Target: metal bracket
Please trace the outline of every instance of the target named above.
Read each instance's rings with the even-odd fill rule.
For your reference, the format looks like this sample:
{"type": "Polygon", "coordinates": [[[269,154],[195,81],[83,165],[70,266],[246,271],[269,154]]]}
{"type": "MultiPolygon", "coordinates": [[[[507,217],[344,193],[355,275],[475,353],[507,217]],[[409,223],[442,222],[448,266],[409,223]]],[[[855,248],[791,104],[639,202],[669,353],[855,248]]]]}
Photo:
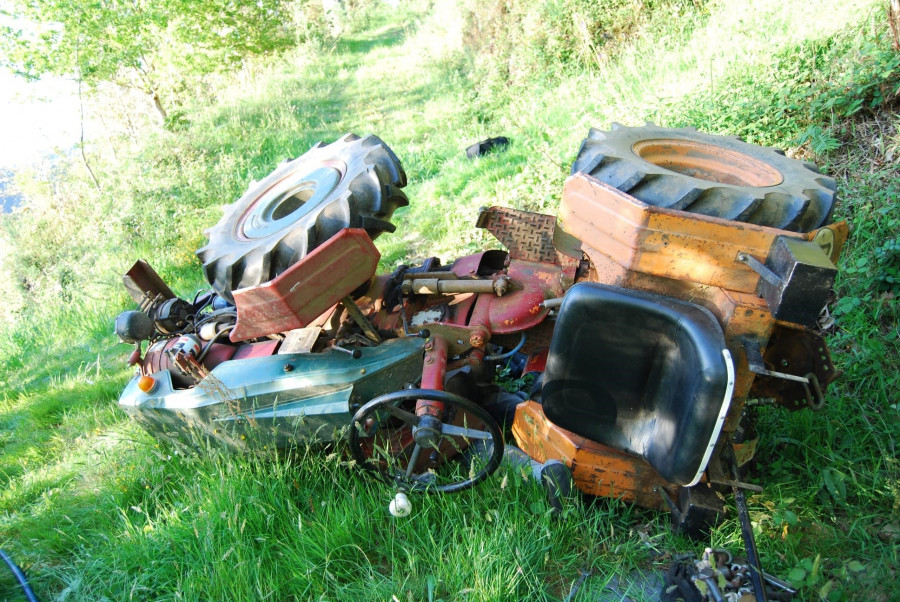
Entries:
{"type": "Polygon", "coordinates": [[[747,358],[749,370],[755,374],[769,376],[786,380],[808,384],[810,381],[808,377],[802,377],[776,371],[768,370],[765,366],[759,343],[756,339],[748,338],[743,338],[742,343],[747,358]]]}
{"type": "Polygon", "coordinates": [[[737,261],[745,264],[751,269],[758,274],[767,282],[774,287],[782,286],[783,280],[776,274],[752,256],[744,252],[739,252],[736,259],[737,261]]]}
{"type": "Polygon", "coordinates": [[[340,302],[353,320],[361,329],[367,338],[376,344],[382,343],[381,337],[353,300],[351,296],[347,295],[340,302]]]}
{"type": "Polygon", "coordinates": [[[741,339],[750,371],[754,374],[776,378],[801,384],[806,394],[807,403],[811,410],[819,410],[824,406],[825,400],[823,391],[817,376],[811,372],[803,376],[793,375],[767,369],[764,362],[759,343],[756,339],[745,337],[741,339]]]}

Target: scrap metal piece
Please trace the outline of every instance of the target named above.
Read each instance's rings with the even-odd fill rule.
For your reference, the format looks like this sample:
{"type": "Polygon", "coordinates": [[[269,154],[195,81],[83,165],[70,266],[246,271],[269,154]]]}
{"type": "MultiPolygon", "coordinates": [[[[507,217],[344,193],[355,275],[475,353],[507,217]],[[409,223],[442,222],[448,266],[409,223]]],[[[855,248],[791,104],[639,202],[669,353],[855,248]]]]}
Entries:
{"type": "Polygon", "coordinates": [[[737,261],[744,263],[761,276],[757,288],[757,294],[765,299],[774,317],[778,320],[809,326],[815,326],[821,310],[826,304],[832,291],[837,270],[835,265],[819,244],[779,235],[770,249],[764,265],[744,251],[738,254],[737,261]]]}
{"type": "Polygon", "coordinates": [[[547,215],[500,207],[481,208],[476,223],[477,227],[487,229],[508,249],[511,258],[537,262],[554,263],[558,262],[558,252],[553,243],[554,232],[556,228],[556,217],[547,215]]]}
{"type": "Polygon", "coordinates": [[[748,362],[748,366],[751,372],[759,375],[763,375],[801,383],[809,383],[809,379],[805,377],[797,376],[781,372],[769,370],[766,366],[757,340],[750,338],[744,338],[742,342],[748,362]]]}
{"type": "Polygon", "coordinates": [[[306,354],[311,353],[313,347],[322,331],[321,327],[313,326],[315,327],[300,328],[292,330],[287,333],[278,350],[278,354],[284,354],[299,353],[306,354]]]}
{"type": "Polygon", "coordinates": [[[701,574],[699,578],[707,584],[707,596],[711,602],[726,602],[716,582],[716,578],[711,574],[701,574]]]}
{"type": "MultiPolygon", "coordinates": [[[[755,538],[747,505],[745,489],[734,485],[733,490],[742,536],[744,543],[749,569],[750,579],[757,602],[767,602],[767,595],[763,580],[763,574],[757,549],[755,538]]],[[[730,471],[734,481],[741,482],[741,476],[739,467],[729,446],[722,461],[730,463],[730,471]]]]}
{"type": "Polygon", "coordinates": [[[140,259],[133,265],[123,277],[123,283],[130,296],[138,305],[142,305],[147,299],[151,300],[160,297],[164,299],[171,299],[177,297],[159,275],[146,260],[140,259]]]}
{"type": "Polygon", "coordinates": [[[496,278],[474,279],[459,279],[455,277],[433,278],[424,278],[417,276],[404,281],[401,290],[404,294],[435,295],[466,293],[491,293],[502,296],[508,292],[512,283],[508,277],[501,275],[496,278]]]}
{"type": "Polygon", "coordinates": [[[765,582],[782,591],[786,592],[792,596],[796,594],[798,590],[789,583],[763,571],[762,575],[765,582]]]}
{"type": "Polygon", "coordinates": [[[742,535],[747,553],[748,563],[750,570],[750,577],[754,592],[757,602],[767,602],[766,590],[763,583],[762,574],[754,535],[748,509],[746,503],[746,497],[743,489],[735,487],[734,492],[735,500],[738,512],[742,535]]]}
{"type": "Polygon", "coordinates": [[[350,296],[348,295],[341,300],[341,304],[345,309],[353,320],[362,330],[368,339],[377,344],[381,342],[381,338],[375,329],[350,296]]]}
{"type": "Polygon", "coordinates": [[[776,325],[765,349],[761,353],[758,341],[746,337],[742,342],[750,370],[757,374],[748,396],[759,399],[772,399],[791,411],[808,407],[817,410],[824,406],[824,390],[840,375],[832,363],[826,342],[822,336],[808,329],[776,325]]]}
{"type": "Polygon", "coordinates": [[[767,266],[760,262],[752,256],[741,251],[737,256],[737,261],[744,263],[754,271],[761,276],[761,278],[774,287],[782,286],[782,280],[779,275],[770,270],[767,266]]]}
{"type": "Polygon", "coordinates": [[[683,534],[690,538],[699,539],[704,537],[708,532],[709,528],[718,524],[725,509],[722,501],[713,490],[703,485],[692,487],[683,487],[679,489],[677,504],[663,488],[658,488],[657,491],[672,514],[672,527],[674,532],[683,534]]]}

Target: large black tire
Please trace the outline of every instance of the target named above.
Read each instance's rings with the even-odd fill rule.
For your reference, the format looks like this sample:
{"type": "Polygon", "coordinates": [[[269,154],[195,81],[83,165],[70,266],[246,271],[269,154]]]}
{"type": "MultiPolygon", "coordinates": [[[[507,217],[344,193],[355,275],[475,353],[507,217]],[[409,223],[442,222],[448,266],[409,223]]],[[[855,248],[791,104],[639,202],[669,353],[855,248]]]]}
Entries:
{"type": "Polygon", "coordinates": [[[396,208],[409,204],[407,198],[400,188],[406,185],[406,175],[397,157],[381,139],[371,135],[364,138],[349,134],[327,146],[319,143],[297,159],[285,162],[260,182],[254,183],[239,200],[225,209],[225,214],[216,226],[206,231],[210,242],[197,252],[208,280],[214,289],[227,300],[233,300],[232,291],[266,282],[277,276],[343,228],[364,228],[373,239],[383,232],[394,232],[395,226],[389,221],[396,208]]]}
{"type": "Polygon", "coordinates": [[[798,232],[807,232],[829,223],[836,198],[834,180],[820,173],[814,164],[791,159],[778,150],[749,144],[737,138],[699,133],[695,128],[668,129],[649,124],[641,127],[629,127],[613,124],[610,132],[592,128],[583,143],[572,168],[572,173],[585,173],[650,205],[798,232]]]}

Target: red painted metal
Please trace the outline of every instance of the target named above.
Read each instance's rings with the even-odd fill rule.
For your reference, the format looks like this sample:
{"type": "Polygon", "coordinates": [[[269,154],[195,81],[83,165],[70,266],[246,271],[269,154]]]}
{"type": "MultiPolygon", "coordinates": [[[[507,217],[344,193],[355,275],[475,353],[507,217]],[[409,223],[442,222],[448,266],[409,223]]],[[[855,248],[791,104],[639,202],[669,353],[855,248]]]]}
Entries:
{"type": "Polygon", "coordinates": [[[515,283],[517,290],[501,297],[496,297],[491,300],[488,323],[493,334],[505,334],[523,331],[535,327],[545,319],[549,311],[539,305],[546,299],[558,297],[564,295],[563,282],[563,270],[559,265],[518,260],[512,260],[507,271],[510,279],[515,283]]]}
{"type": "Polygon", "coordinates": [[[546,368],[546,364],[548,356],[548,350],[544,350],[536,354],[529,356],[525,366],[523,370],[523,374],[526,374],[530,372],[544,372],[546,368]]]}
{"type": "MultiPolygon", "coordinates": [[[[465,326],[468,330],[468,337],[463,332],[453,336],[462,340],[472,348],[483,350],[493,335],[517,334],[538,327],[549,314],[549,310],[540,306],[544,300],[562,296],[571,279],[565,268],[557,264],[512,260],[504,273],[512,282],[509,292],[501,297],[491,294],[468,295],[459,299],[458,303],[450,305],[450,313],[439,322],[429,325],[429,329],[436,333],[443,326],[465,326]]],[[[476,273],[484,254],[478,254],[461,259],[454,263],[454,273],[459,269],[458,275],[476,273]]],[[[437,298],[438,303],[448,303],[448,295],[437,298]]],[[[410,315],[426,307],[417,305],[410,315]]],[[[444,336],[449,336],[450,329],[445,329],[444,336]]]]}
{"type": "Polygon", "coordinates": [[[492,303],[497,297],[487,294],[482,294],[477,297],[471,316],[469,323],[471,331],[469,343],[474,347],[483,349],[489,340],[492,331],[490,317],[492,303]]]}
{"type": "MultiPolygon", "coordinates": [[[[426,344],[426,350],[422,376],[422,389],[443,390],[448,358],[448,343],[443,337],[433,336],[426,344]]],[[[444,408],[444,404],[436,401],[421,399],[417,401],[415,411],[417,416],[428,415],[441,418],[444,408]]]]}
{"type": "Polygon", "coordinates": [[[344,229],[274,279],[264,284],[233,291],[238,317],[237,324],[229,338],[235,342],[305,327],[342,299],[374,276],[380,255],[364,229],[344,229]]]}
{"type": "Polygon", "coordinates": [[[213,343],[210,348],[206,353],[203,362],[204,367],[210,370],[222,362],[232,359],[236,351],[235,347],[231,345],[217,343],[213,343]]]}
{"type": "Polygon", "coordinates": [[[480,266],[485,253],[479,253],[463,257],[455,260],[450,270],[459,277],[472,277],[477,275],[480,266]]]}
{"type": "Polygon", "coordinates": [[[279,341],[271,340],[252,344],[240,345],[232,358],[233,360],[237,360],[258,357],[267,357],[275,354],[279,341]]]}
{"type": "Polygon", "coordinates": [[[172,367],[172,363],[166,351],[176,345],[178,338],[175,337],[170,339],[158,341],[150,345],[147,351],[144,355],[141,369],[142,375],[148,375],[168,369],[172,367]]]}
{"type": "MultiPolygon", "coordinates": [[[[184,376],[179,368],[175,365],[167,352],[178,344],[179,336],[159,341],[150,346],[141,362],[141,374],[150,375],[165,370],[169,370],[172,376],[173,385],[177,388],[187,388],[195,383],[189,378],[184,376]]],[[[274,353],[274,346],[267,353],[263,353],[261,348],[254,355],[250,355],[250,351],[245,351],[243,356],[238,355],[243,347],[251,347],[247,345],[237,348],[228,344],[214,343],[206,354],[203,363],[203,368],[210,371],[216,366],[225,361],[242,357],[255,357],[261,355],[270,355],[274,353]]],[[[269,341],[263,345],[277,345],[277,341],[269,341]]]]}
{"type": "Polygon", "coordinates": [[[457,296],[457,302],[450,304],[451,316],[450,322],[456,325],[465,325],[477,299],[479,295],[473,294],[465,294],[457,296]]]}

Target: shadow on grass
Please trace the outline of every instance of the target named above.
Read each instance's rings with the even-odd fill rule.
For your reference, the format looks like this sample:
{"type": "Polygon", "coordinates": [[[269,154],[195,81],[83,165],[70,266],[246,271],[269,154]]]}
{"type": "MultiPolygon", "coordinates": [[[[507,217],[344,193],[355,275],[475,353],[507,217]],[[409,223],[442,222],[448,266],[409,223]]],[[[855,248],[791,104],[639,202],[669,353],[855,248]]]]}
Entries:
{"type": "Polygon", "coordinates": [[[336,50],[359,55],[366,55],[376,48],[393,46],[403,41],[404,33],[404,28],[399,26],[390,26],[371,32],[367,35],[349,36],[343,37],[336,43],[336,50]]]}

